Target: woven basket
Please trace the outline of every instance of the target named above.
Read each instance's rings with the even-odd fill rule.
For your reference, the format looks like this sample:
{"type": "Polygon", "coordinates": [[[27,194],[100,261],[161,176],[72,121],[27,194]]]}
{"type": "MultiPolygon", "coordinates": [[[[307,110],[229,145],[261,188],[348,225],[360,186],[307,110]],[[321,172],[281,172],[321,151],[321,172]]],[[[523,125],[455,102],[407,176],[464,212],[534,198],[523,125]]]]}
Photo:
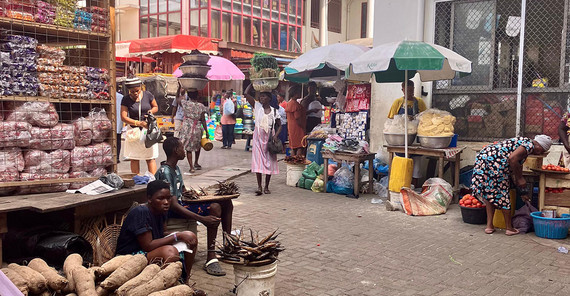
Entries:
{"type": "Polygon", "coordinates": [[[279,78],[277,77],[271,77],[269,78],[261,78],[251,79],[253,86],[254,89],[259,92],[269,92],[276,88],[278,88],[277,87],[279,83],[279,78]]]}

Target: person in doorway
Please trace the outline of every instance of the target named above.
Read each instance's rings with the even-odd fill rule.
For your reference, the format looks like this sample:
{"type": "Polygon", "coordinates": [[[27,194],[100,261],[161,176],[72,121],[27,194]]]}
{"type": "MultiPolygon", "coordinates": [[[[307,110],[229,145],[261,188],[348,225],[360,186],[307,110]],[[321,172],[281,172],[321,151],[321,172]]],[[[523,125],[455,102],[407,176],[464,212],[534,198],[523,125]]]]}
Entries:
{"type": "Polygon", "coordinates": [[[128,96],[123,97],[121,104],[121,110],[120,115],[123,122],[129,125],[127,128],[127,138],[125,142],[124,153],[124,157],[130,161],[131,172],[135,174],[140,174],[140,160],[145,160],[147,164],[148,170],[152,174],[156,173],[156,159],[159,155],[158,150],[158,144],[154,144],[150,148],[146,148],[144,141],[140,141],[140,133],[130,130],[137,129],[142,130],[148,128],[145,114],[155,114],[158,110],[158,106],[154,97],[150,92],[142,90],[142,82],[139,78],[136,77],[127,79],[125,84],[128,90],[128,96]],[[138,133],[139,137],[135,137],[138,133]]]}
{"type": "Polygon", "coordinates": [[[195,234],[189,231],[177,232],[172,235],[165,237],[165,231],[164,226],[167,219],[167,214],[171,206],[172,195],[170,191],[170,185],[166,182],[162,180],[157,180],[150,182],[147,186],[147,203],[137,206],[130,211],[122,224],[119,236],[117,240],[116,255],[141,254],[145,254],[150,263],[158,259],[163,262],[167,263],[183,261],[187,277],[186,283],[190,277],[191,270],[196,252],[197,242],[197,238],[195,234]],[[185,242],[192,253],[179,253],[177,249],[172,245],[179,241],[185,242]]]}
{"type": "Polygon", "coordinates": [[[163,144],[163,148],[167,158],[161,165],[155,176],[157,180],[164,180],[170,184],[170,190],[172,197],[169,215],[168,230],[177,225],[187,225],[187,220],[199,221],[207,227],[207,257],[204,269],[208,274],[216,276],[223,276],[226,274],[216,258],[215,249],[215,244],[218,227],[221,221],[223,231],[231,234],[233,206],[231,199],[213,203],[187,203],[183,200],[183,196],[191,197],[191,194],[185,186],[182,175],[177,163],[185,158],[185,151],[182,143],[177,137],[172,137],[165,140],[163,144]]]}
{"type": "Polygon", "coordinates": [[[558,132],[559,137],[565,149],[563,149],[562,154],[563,161],[566,168],[570,168],[570,140],[569,142],[570,136],[570,111],[567,111],[564,115],[559,125],[558,132]]]}
{"type": "Polygon", "coordinates": [[[282,93],[278,92],[277,95],[278,100],[279,104],[279,109],[278,107],[280,117],[281,119],[281,124],[282,128],[279,137],[283,145],[283,153],[285,153],[286,142],[288,141],[288,132],[286,112],[285,109],[287,105],[287,101],[285,99],[285,95],[282,93]]]}
{"type": "Polygon", "coordinates": [[[221,102],[222,108],[222,115],[221,119],[223,139],[223,144],[222,149],[231,149],[235,137],[234,130],[236,122],[235,111],[235,100],[233,97],[232,92],[227,92],[224,98],[223,97],[221,102]]]}
{"type": "Polygon", "coordinates": [[[301,103],[305,108],[307,113],[306,134],[310,133],[317,125],[321,124],[322,112],[323,107],[321,103],[317,94],[317,84],[312,81],[308,83],[308,94],[304,98],[301,103]]]}
{"type": "Polygon", "coordinates": [[[180,105],[181,101],[185,98],[186,94],[184,90],[180,87],[179,86],[176,97],[173,101],[171,105],[173,107],[172,112],[172,119],[174,122],[175,129],[174,136],[176,137],[180,137],[180,131],[182,127],[182,125],[184,114],[183,109],[180,105]]]}
{"type": "Polygon", "coordinates": [[[287,119],[289,138],[289,146],[293,151],[292,155],[305,155],[304,146],[303,148],[302,141],[306,132],[306,122],[307,118],[306,114],[306,110],[298,101],[301,96],[301,85],[295,85],[289,88],[289,100],[285,109],[287,115],[287,119]]]}
{"type": "Polygon", "coordinates": [[[550,137],[545,135],[538,135],[532,140],[528,138],[521,137],[508,139],[495,144],[490,144],[484,148],[478,153],[473,170],[472,185],[471,187],[473,196],[485,203],[487,215],[487,224],[485,229],[485,233],[490,234],[494,232],[493,217],[496,209],[502,210],[506,226],[506,236],[517,235],[519,231],[512,226],[511,215],[511,207],[509,191],[510,187],[510,181],[513,181],[525,201],[530,201],[529,191],[526,186],[526,181],[522,174],[522,165],[529,155],[540,155],[548,151],[552,145],[552,141],[550,137]]]}
{"type": "Polygon", "coordinates": [[[204,130],[207,138],[209,138],[205,117],[207,110],[206,106],[198,102],[197,103],[198,95],[197,91],[188,92],[184,99],[181,99],[180,104],[183,109],[183,122],[180,135],[186,151],[189,165],[190,167],[190,173],[195,173],[196,170],[200,170],[203,168],[198,164],[201,148],[201,141],[204,130]],[[193,163],[192,151],[195,157],[193,163]]]}
{"type": "Polygon", "coordinates": [[[259,101],[256,101],[254,97],[249,94],[252,86],[250,83],[245,92],[245,96],[249,104],[254,107],[255,125],[253,137],[252,164],[252,172],[256,173],[258,188],[255,195],[270,194],[269,186],[271,175],[275,175],[279,174],[279,169],[277,159],[277,155],[269,152],[268,147],[268,143],[272,137],[279,141],[278,136],[281,130],[280,116],[276,109],[270,106],[272,94],[268,92],[261,92],[259,96],[259,101]],[[265,187],[262,187],[262,175],[266,175],[265,182],[265,187]]]}
{"type": "MultiPolygon", "coordinates": [[[[123,123],[121,119],[121,105],[123,97],[123,95],[117,91],[116,94],[116,111],[118,115],[117,117],[116,115],[116,127],[117,137],[116,141],[117,149],[117,163],[120,163],[120,154],[122,141],[122,137],[123,123]]],[[[116,89],[118,89],[117,86],[116,89]]]]}
{"type": "MultiPolygon", "coordinates": [[[[414,116],[426,110],[427,109],[426,105],[422,99],[414,96],[415,91],[414,84],[413,80],[408,80],[407,91],[407,100],[408,116],[411,121],[414,116]]],[[[417,188],[419,185],[418,183],[423,174],[421,169],[422,157],[419,155],[409,155],[413,160],[413,172],[412,176],[413,180],[412,184],[417,188]]],[[[389,112],[388,117],[389,119],[393,119],[395,115],[401,115],[405,114],[404,103],[404,97],[400,97],[394,101],[389,112]]],[[[402,82],[402,91],[406,96],[405,82],[402,82]]],[[[404,154],[397,154],[399,156],[403,158],[404,154]]],[[[410,145],[413,143],[409,143],[410,145]]]]}

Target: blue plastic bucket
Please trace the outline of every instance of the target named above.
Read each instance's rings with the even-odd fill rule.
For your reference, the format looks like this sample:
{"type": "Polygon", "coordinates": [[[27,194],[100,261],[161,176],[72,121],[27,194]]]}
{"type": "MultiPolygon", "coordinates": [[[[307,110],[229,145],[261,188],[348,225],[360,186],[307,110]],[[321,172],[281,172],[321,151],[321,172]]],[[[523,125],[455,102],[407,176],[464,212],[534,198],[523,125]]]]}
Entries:
{"type": "Polygon", "coordinates": [[[565,239],[568,235],[568,230],[570,223],[570,216],[564,213],[562,218],[553,218],[541,217],[541,212],[532,212],[531,215],[533,219],[533,222],[536,236],[543,238],[554,239],[565,239]]]}

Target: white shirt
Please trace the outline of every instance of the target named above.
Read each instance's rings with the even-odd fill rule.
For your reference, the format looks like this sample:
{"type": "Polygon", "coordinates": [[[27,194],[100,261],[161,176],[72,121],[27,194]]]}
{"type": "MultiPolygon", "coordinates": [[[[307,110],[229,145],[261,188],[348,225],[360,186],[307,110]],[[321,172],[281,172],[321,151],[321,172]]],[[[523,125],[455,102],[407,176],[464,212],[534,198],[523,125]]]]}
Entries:
{"type": "Polygon", "coordinates": [[[318,101],[314,101],[310,103],[308,107],[308,110],[319,109],[319,111],[317,112],[311,113],[307,116],[310,117],[314,117],[321,118],[323,117],[323,113],[322,108],[323,108],[322,104],[318,101]]]}
{"type": "Polygon", "coordinates": [[[255,126],[260,128],[264,130],[265,132],[269,133],[276,119],[281,119],[279,113],[272,106],[270,113],[266,115],[262,104],[256,101],[254,108],[255,122],[255,126]]]}

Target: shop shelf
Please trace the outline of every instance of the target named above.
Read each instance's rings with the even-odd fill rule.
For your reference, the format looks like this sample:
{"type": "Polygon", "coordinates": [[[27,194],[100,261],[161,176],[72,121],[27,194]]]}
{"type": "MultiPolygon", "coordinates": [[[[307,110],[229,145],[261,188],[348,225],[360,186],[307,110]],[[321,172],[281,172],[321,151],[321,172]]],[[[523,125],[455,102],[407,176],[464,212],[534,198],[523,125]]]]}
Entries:
{"type": "Polygon", "coordinates": [[[111,100],[97,100],[75,99],[70,99],[54,98],[38,96],[0,96],[0,101],[21,101],[25,102],[34,101],[38,101],[56,103],[70,103],[93,104],[104,104],[102,105],[112,104],[111,100]]]}
{"type": "Polygon", "coordinates": [[[88,31],[48,24],[39,23],[5,17],[0,17],[0,25],[5,26],[9,26],[13,30],[25,32],[27,34],[35,34],[33,35],[42,34],[49,35],[49,37],[59,37],[80,40],[88,40],[94,37],[110,38],[110,33],[101,33],[88,31]]]}

